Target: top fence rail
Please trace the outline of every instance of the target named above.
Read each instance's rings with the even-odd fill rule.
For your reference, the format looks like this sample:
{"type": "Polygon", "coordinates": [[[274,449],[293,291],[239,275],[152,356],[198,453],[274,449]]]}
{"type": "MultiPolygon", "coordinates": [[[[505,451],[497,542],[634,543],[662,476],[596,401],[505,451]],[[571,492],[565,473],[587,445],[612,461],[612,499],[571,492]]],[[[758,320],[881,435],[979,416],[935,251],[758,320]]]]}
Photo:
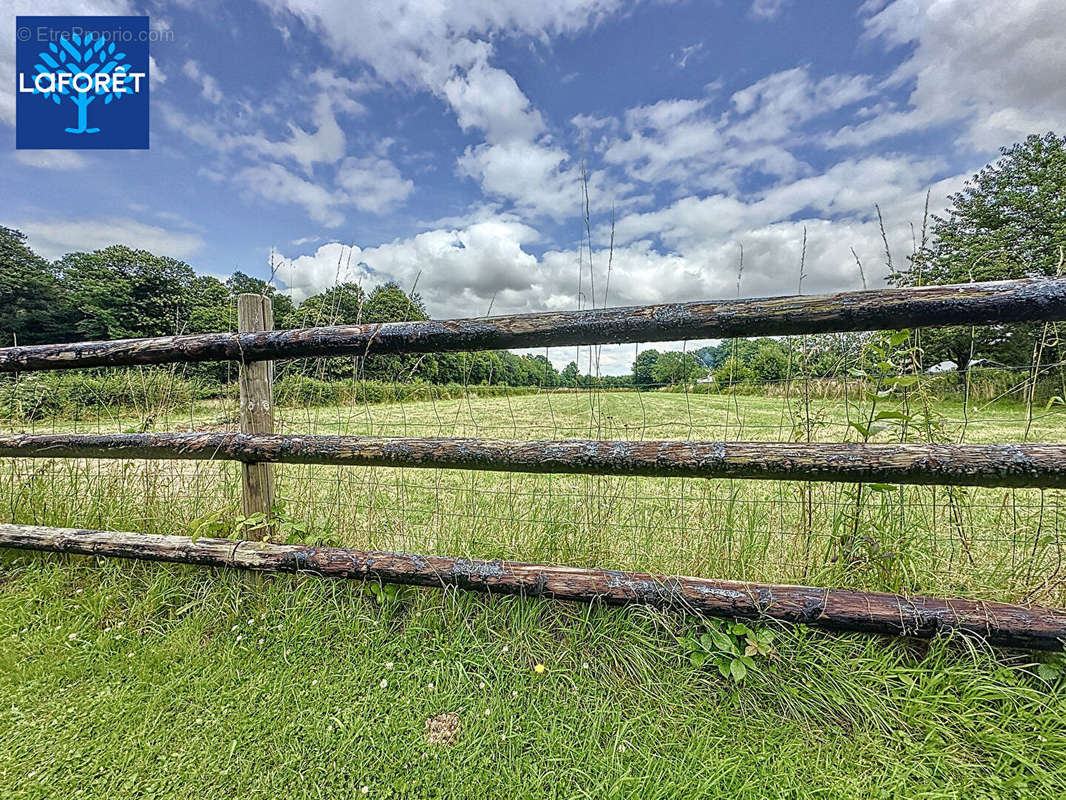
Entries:
{"type": "Polygon", "coordinates": [[[244,362],[312,357],[485,350],[864,331],[918,327],[1066,320],[1066,277],[989,282],[914,288],[894,288],[819,295],[726,300],[448,320],[335,326],[249,333],[219,333],[0,348],[0,372],[10,372],[229,360],[244,362]]]}

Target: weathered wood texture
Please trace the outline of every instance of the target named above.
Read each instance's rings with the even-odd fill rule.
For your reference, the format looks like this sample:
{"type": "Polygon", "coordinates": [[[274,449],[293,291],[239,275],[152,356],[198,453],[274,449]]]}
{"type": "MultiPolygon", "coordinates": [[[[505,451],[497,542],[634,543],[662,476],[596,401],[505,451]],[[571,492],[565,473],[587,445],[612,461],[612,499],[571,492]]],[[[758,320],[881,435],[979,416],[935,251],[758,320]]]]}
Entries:
{"type": "Polygon", "coordinates": [[[836,589],[667,576],[561,566],[266,543],[119,532],[0,524],[0,547],[172,562],[271,572],[306,573],[324,577],[379,581],[434,587],[453,586],[469,590],[611,604],[639,603],[717,616],[772,619],[836,630],[923,637],[956,630],[978,635],[994,645],[1051,650],[1062,649],[1066,633],[1066,611],[960,599],[942,599],[836,589]]]}
{"type": "MultiPolygon", "coordinates": [[[[239,378],[241,432],[245,434],[274,434],[273,398],[273,361],[255,361],[241,364],[239,378]]],[[[261,514],[265,521],[269,519],[274,503],[273,468],[269,463],[245,462],[242,468],[242,511],[246,518],[261,514]]],[[[273,312],[271,299],[260,294],[242,293],[237,298],[238,332],[273,331],[273,312]]],[[[248,537],[255,539],[269,539],[271,526],[267,523],[249,528],[248,537]]]]}
{"type": "Polygon", "coordinates": [[[323,356],[487,350],[534,347],[873,330],[912,327],[1061,320],[1066,319],[1066,278],[989,282],[950,286],[884,289],[826,295],[730,300],[452,320],[323,327],[259,333],[225,333],[20,347],[0,349],[0,372],[224,360],[248,361],[323,356]]]}
{"type": "Polygon", "coordinates": [[[520,441],[465,438],[390,438],[359,436],[262,435],[214,433],[167,433],[155,434],[0,434],[0,457],[47,458],[188,459],[224,459],[251,462],[471,469],[539,473],[569,473],[706,478],[733,478],[1050,488],[1066,488],[1066,444],[976,444],[968,445],[739,442],[561,440],[557,441],[520,441]]]}

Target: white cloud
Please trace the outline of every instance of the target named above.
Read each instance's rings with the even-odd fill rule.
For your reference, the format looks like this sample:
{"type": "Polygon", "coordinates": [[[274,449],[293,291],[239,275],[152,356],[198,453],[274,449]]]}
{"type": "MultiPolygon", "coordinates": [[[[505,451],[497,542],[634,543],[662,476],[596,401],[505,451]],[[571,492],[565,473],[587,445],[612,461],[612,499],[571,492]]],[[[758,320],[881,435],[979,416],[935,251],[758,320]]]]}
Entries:
{"type": "MultiPolygon", "coordinates": [[[[807,231],[804,294],[859,288],[864,284],[851,249],[859,253],[868,285],[881,285],[888,270],[874,203],[880,203],[895,265],[902,265],[912,248],[912,226],[921,227],[926,188],[939,166],[934,159],[872,157],[845,161],[824,173],[795,182],[783,181],[748,199],[721,194],[685,197],[655,211],[625,214],[618,220],[613,255],[605,245],[609,232],[601,227],[594,233],[598,243],[593,252],[596,287],[595,305],[630,305],[736,297],[740,250],[743,245],[744,267],[739,292],[742,296],[794,294],[798,289],[803,230],[807,231]],[[610,258],[611,268],[608,292],[606,269],[610,258]]],[[[391,280],[408,289],[416,283],[435,318],[480,316],[492,306],[493,314],[578,308],[578,271],[581,264],[582,307],[591,304],[588,256],[570,248],[550,248],[537,257],[531,248],[543,241],[540,232],[510,216],[482,213],[458,227],[439,227],[374,247],[349,247],[333,241],[293,260],[279,271],[279,278],[290,283],[296,300],[350,279],[368,286],[391,280]]],[[[604,374],[621,374],[629,370],[636,347],[625,345],[599,348],[599,369],[604,374]]],[[[932,183],[933,208],[964,182],[965,174],[932,183]]],[[[561,348],[547,353],[559,368],[575,358],[577,348],[561,348]]],[[[589,348],[581,348],[579,364],[587,371],[592,357],[589,348]]],[[[657,349],[682,349],[684,343],[661,343],[657,349]]],[[[703,343],[689,342],[690,351],[703,343]]]]}
{"type": "Polygon", "coordinates": [[[413,181],[404,178],[394,164],[388,159],[378,156],[348,157],[340,164],[335,181],[345,194],[346,200],[360,210],[381,213],[394,207],[407,198],[414,188],[413,181]]]}
{"type": "Polygon", "coordinates": [[[458,67],[466,68],[487,55],[491,47],[487,42],[495,34],[524,35],[539,39],[582,30],[624,7],[622,0],[459,0],[407,0],[400,6],[377,3],[351,3],[344,0],[264,0],[279,16],[279,24],[284,25],[290,14],[321,35],[327,44],[344,59],[368,63],[383,80],[439,91],[458,67]]]}
{"type": "Polygon", "coordinates": [[[336,227],[343,223],[345,216],[337,209],[343,202],[343,198],[318,184],[296,175],[277,162],[239,169],[233,179],[240,186],[254,195],[276,203],[297,205],[305,209],[312,220],[328,227],[336,227]]]}
{"type": "Polygon", "coordinates": [[[166,83],[167,79],[167,75],[159,66],[157,61],[153,56],[149,56],[149,67],[150,85],[152,89],[157,89],[166,83]]]}
{"type": "Polygon", "coordinates": [[[873,94],[868,77],[863,75],[832,75],[815,81],[807,67],[799,67],[771,74],[731,96],[732,105],[739,116],[731,127],[731,134],[741,141],[779,141],[786,138],[794,138],[802,124],[823,114],[843,108],[873,94]]]}
{"type": "Polygon", "coordinates": [[[715,111],[715,86],[708,87],[709,96],[694,98],[674,98],[626,110],[620,127],[625,133],[605,136],[602,146],[604,162],[622,168],[628,178],[658,187],[667,184],[679,192],[699,190],[736,191],[745,175],[752,172],[775,178],[794,178],[811,170],[791,152],[811,136],[804,127],[814,119],[855,103],[872,93],[867,76],[831,76],[815,80],[807,67],[797,67],[767,76],[732,95],[724,113],[715,111]]]}
{"type": "Polygon", "coordinates": [[[391,161],[379,156],[349,157],[343,160],[337,169],[333,188],[329,183],[301,177],[277,163],[266,163],[239,169],[233,177],[238,185],[255,195],[276,203],[298,205],[306,210],[311,219],[327,227],[336,227],[344,222],[344,208],[351,207],[373,213],[382,213],[403,201],[413,191],[413,182],[403,178],[391,161]]]}
{"type": "Polygon", "coordinates": [[[335,164],[345,156],[347,142],[345,134],[338,124],[330,97],[324,92],[315,97],[312,112],[313,131],[305,129],[295,123],[289,123],[289,136],[285,139],[272,139],[263,132],[234,132],[228,125],[234,121],[226,117],[220,120],[211,120],[188,115],[171,104],[162,103],[158,106],[166,123],[202,146],[224,155],[244,158],[262,156],[277,160],[294,162],[309,176],[315,164],[335,164]]]}
{"type": "Polygon", "coordinates": [[[128,217],[111,217],[109,218],[50,220],[27,219],[13,225],[27,235],[30,246],[44,257],[54,259],[73,251],[91,251],[118,244],[149,251],[161,255],[184,259],[200,251],[205,243],[198,234],[170,230],[156,226],[148,225],[128,217]]]}
{"type": "Polygon", "coordinates": [[[282,160],[294,160],[308,175],[315,163],[334,164],[344,157],[347,143],[346,136],[337,121],[329,95],[323,92],[315,100],[312,117],[315,129],[312,133],[293,123],[289,124],[289,139],[278,141],[268,139],[263,133],[240,137],[241,146],[245,146],[256,152],[282,160]]]}
{"type": "Polygon", "coordinates": [[[47,169],[67,170],[83,168],[88,165],[88,160],[83,154],[76,151],[62,150],[16,150],[12,157],[22,165],[47,169]]]}
{"type": "MultiPolygon", "coordinates": [[[[800,255],[805,227],[808,235],[803,293],[861,288],[862,280],[851,248],[861,256],[869,285],[882,284],[887,268],[874,202],[880,203],[894,260],[900,266],[911,249],[911,224],[921,226],[926,185],[936,163],[913,159],[872,158],[844,163],[809,182],[782,183],[747,201],[723,195],[686,197],[653,212],[627,214],[618,220],[614,253],[606,248],[607,231],[597,230],[599,242],[593,253],[596,288],[595,305],[634,305],[736,296],[740,248],[744,249],[744,267],[740,290],[742,296],[792,294],[798,290],[800,255]],[[609,290],[606,270],[611,259],[609,290]]],[[[440,318],[480,316],[492,305],[494,314],[578,307],[578,264],[582,264],[582,307],[592,303],[588,258],[572,248],[550,248],[537,257],[531,248],[541,242],[540,232],[507,216],[487,216],[457,228],[438,228],[374,247],[349,247],[335,242],[294,259],[279,271],[279,278],[290,283],[297,300],[328,288],[338,280],[355,280],[370,286],[391,279],[408,289],[416,282],[433,316],[440,318]]],[[[602,349],[601,370],[609,373],[627,370],[633,356],[631,346],[602,349]]],[[[933,183],[934,203],[959,187],[964,175],[933,183]]],[[[574,348],[550,354],[560,367],[573,358],[574,348]]]]}
{"type": "Polygon", "coordinates": [[[456,113],[460,127],[464,130],[479,128],[483,130],[489,143],[534,140],[545,128],[541,114],[530,107],[530,103],[510,74],[500,69],[491,67],[480,59],[467,70],[456,74],[443,84],[442,93],[456,113]]]}
{"type": "Polygon", "coordinates": [[[462,229],[438,229],[424,232],[412,237],[368,248],[349,247],[336,242],[323,245],[312,254],[291,258],[279,272],[279,277],[287,282],[297,301],[340,282],[349,281],[376,283],[391,279],[406,288],[415,284],[436,314],[474,316],[484,312],[494,295],[509,294],[515,296],[532,291],[538,260],[522,246],[539,238],[538,232],[529,227],[503,218],[474,223],[462,229]]]}
{"type": "Polygon", "coordinates": [[[308,79],[310,83],[329,95],[335,107],[340,111],[351,114],[362,114],[366,109],[356,98],[362,94],[379,87],[376,82],[365,76],[361,76],[357,79],[339,75],[335,72],[323,67],[319,67],[311,73],[308,79]]]}
{"type": "Polygon", "coordinates": [[[790,4],[791,0],[753,0],[749,13],[752,18],[763,20],[771,20],[776,18],[786,6],[790,4]]]}
{"type": "Polygon", "coordinates": [[[692,45],[683,47],[671,57],[678,68],[684,70],[687,66],[689,61],[695,57],[698,59],[703,48],[703,42],[698,42],[692,45]]]}
{"type": "Polygon", "coordinates": [[[841,146],[861,146],[891,136],[961,121],[965,125],[963,141],[985,153],[1030,134],[1061,128],[1066,120],[1066,28],[1063,24],[1063,6],[1059,0],[1015,0],[1009,6],[956,0],[896,0],[882,8],[870,7],[873,12],[865,21],[867,36],[894,51],[909,45],[913,50],[891,77],[888,85],[912,86],[905,106],[886,108],[870,120],[845,128],[830,141],[841,146]]]}
{"type": "Polygon", "coordinates": [[[223,95],[216,79],[204,71],[197,60],[187,60],[183,66],[182,71],[189,79],[200,86],[201,95],[209,102],[216,105],[222,102],[223,95]]]}
{"type": "Polygon", "coordinates": [[[338,103],[348,113],[362,113],[363,107],[350,96],[361,85],[321,69],[312,77],[312,83],[323,89],[315,98],[312,111],[312,129],[306,129],[295,123],[289,123],[289,136],[283,139],[272,139],[261,131],[235,132],[225,129],[224,122],[191,117],[171,104],[161,103],[159,108],[167,125],[220,156],[220,167],[209,172],[220,180],[231,180],[252,197],[260,197],[275,203],[292,204],[303,208],[313,221],[328,227],[336,227],[343,223],[345,210],[351,208],[373,213],[385,213],[401,203],[413,192],[414,182],[405,178],[387,155],[392,140],[379,140],[368,155],[347,156],[348,145],[347,136],[337,120],[334,104],[338,103]],[[323,165],[334,169],[316,174],[315,165],[323,165]],[[331,87],[340,88],[339,94],[327,93],[331,87]],[[302,175],[289,168],[289,164],[295,165],[302,175]]]}
{"type": "Polygon", "coordinates": [[[344,59],[366,63],[382,80],[432,92],[449,105],[463,131],[482,131],[484,142],[466,149],[457,166],[460,175],[476,179],[487,194],[513,203],[519,211],[533,215],[569,216],[578,207],[580,192],[577,167],[569,163],[566,151],[552,143],[543,118],[508,72],[490,65],[493,34],[526,35],[546,42],[552,36],[581,30],[623,7],[621,0],[549,0],[533,3],[516,0],[477,0],[433,2],[414,0],[400,10],[378,4],[352,4],[338,0],[315,2],[308,0],[266,0],[277,13],[283,26],[291,13],[316,32],[344,59]]]}

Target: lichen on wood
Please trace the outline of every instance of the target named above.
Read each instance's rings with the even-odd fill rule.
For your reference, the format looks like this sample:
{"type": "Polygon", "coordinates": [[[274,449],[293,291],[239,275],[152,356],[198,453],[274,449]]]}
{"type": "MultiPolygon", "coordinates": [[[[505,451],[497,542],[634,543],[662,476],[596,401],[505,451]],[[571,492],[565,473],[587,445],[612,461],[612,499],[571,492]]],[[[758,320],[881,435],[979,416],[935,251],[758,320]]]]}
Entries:
{"type": "Polygon", "coordinates": [[[445,352],[601,344],[862,331],[929,326],[997,324],[1025,321],[1066,320],[1066,278],[1034,278],[1028,279],[926,287],[890,288],[831,294],[706,301],[578,311],[560,311],[478,318],[321,327],[252,333],[220,333],[0,348],[0,372],[229,360],[242,362],[325,356],[445,352]]]}
{"type": "Polygon", "coordinates": [[[640,603],[662,608],[706,615],[770,620],[814,626],[825,629],[928,638],[952,631],[981,637],[993,645],[1060,651],[1066,638],[1066,611],[977,600],[935,598],[840,589],[669,576],[542,564],[468,559],[339,548],[93,530],[0,524],[0,547],[213,566],[265,572],[304,573],[321,577],[379,581],[429,587],[453,587],[484,592],[613,605],[640,603]]]}
{"type": "Polygon", "coordinates": [[[280,463],[429,468],[453,468],[536,473],[569,473],[639,476],[859,482],[1050,488],[1066,488],[1066,444],[889,444],[695,441],[562,440],[526,441],[441,437],[398,437],[204,433],[145,434],[0,434],[0,457],[235,460],[247,463],[280,463]]]}

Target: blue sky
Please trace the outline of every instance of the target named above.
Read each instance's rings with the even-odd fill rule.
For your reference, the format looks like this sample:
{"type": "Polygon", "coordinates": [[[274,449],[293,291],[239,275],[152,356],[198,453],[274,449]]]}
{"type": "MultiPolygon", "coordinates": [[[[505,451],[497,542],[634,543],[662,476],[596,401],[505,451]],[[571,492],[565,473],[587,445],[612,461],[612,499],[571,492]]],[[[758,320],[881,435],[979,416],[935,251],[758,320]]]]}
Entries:
{"type": "MultiPolygon", "coordinates": [[[[695,299],[737,295],[739,251],[745,252],[740,295],[795,293],[804,227],[808,231],[804,292],[860,287],[853,247],[873,285],[887,272],[874,204],[881,206],[894,259],[905,259],[929,189],[934,210],[999,148],[1032,132],[1061,131],[1066,100],[1066,34],[1057,0],[1017,0],[1008,5],[977,0],[633,2],[610,0],[410,0],[386,3],[297,0],[151,3],[99,0],[63,4],[17,1],[0,23],[0,71],[13,87],[14,14],[148,14],[164,40],[152,44],[151,148],[147,151],[14,151],[14,93],[0,96],[0,223],[21,229],[46,257],[121,242],[185,259],[201,272],[223,276],[236,269],[267,277],[273,250],[278,285],[298,300],[342,280],[416,285],[436,317],[695,299]],[[581,174],[582,151],[588,176],[593,249],[589,265],[581,174]]],[[[632,348],[606,348],[601,369],[618,372],[632,360],[632,348]]]]}

